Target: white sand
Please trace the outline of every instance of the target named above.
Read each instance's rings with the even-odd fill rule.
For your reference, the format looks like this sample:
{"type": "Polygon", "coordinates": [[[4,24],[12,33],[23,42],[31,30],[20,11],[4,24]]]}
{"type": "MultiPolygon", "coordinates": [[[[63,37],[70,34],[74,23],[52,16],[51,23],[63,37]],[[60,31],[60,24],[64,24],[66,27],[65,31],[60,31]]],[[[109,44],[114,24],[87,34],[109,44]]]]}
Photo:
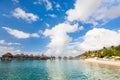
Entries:
{"type": "Polygon", "coordinates": [[[89,59],[85,59],[85,61],[95,63],[106,64],[106,65],[119,66],[120,68],[120,61],[108,61],[98,60],[94,58],[87,58],[89,59]]]}

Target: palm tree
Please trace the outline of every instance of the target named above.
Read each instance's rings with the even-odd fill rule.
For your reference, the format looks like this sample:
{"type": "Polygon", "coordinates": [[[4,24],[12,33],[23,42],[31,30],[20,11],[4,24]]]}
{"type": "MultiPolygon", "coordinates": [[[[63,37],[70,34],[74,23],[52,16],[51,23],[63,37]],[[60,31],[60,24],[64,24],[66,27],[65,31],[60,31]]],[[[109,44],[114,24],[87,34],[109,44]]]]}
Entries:
{"type": "Polygon", "coordinates": [[[103,46],[103,50],[106,50],[108,48],[104,47],[103,46]]]}

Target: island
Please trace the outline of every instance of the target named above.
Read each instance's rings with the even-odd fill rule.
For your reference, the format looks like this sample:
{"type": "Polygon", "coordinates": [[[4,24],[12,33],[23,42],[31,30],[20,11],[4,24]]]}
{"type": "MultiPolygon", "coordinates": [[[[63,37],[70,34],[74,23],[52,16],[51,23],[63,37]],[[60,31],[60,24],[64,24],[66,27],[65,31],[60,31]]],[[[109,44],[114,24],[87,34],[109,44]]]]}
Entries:
{"type": "Polygon", "coordinates": [[[90,51],[86,52],[78,56],[75,57],[78,58],[79,58],[85,61],[95,63],[106,64],[116,66],[120,66],[120,45],[118,46],[114,47],[116,46],[107,47],[109,48],[103,47],[104,48],[100,50],[90,51]]]}

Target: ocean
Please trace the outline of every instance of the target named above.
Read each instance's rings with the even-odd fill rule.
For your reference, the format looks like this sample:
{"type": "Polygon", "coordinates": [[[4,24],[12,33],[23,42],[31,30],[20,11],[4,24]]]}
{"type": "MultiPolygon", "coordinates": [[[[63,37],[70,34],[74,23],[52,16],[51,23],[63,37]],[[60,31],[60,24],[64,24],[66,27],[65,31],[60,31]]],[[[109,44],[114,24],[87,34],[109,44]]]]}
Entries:
{"type": "Polygon", "coordinates": [[[4,62],[0,61],[0,80],[120,80],[120,69],[119,67],[115,67],[106,65],[96,64],[89,63],[79,60],[12,60],[14,61],[4,62]]]}

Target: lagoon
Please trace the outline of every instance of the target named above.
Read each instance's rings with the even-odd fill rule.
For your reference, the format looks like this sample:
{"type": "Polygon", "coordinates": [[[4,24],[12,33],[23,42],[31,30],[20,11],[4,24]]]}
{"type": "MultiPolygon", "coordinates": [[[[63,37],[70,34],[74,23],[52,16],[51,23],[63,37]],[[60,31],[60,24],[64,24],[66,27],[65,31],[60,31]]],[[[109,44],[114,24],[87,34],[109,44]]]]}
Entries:
{"type": "Polygon", "coordinates": [[[120,80],[120,68],[118,67],[111,66],[98,64],[94,64],[88,63],[84,61],[80,60],[25,60],[21,61],[13,60],[14,61],[6,62],[1,62],[0,60],[0,80],[120,80]]]}

